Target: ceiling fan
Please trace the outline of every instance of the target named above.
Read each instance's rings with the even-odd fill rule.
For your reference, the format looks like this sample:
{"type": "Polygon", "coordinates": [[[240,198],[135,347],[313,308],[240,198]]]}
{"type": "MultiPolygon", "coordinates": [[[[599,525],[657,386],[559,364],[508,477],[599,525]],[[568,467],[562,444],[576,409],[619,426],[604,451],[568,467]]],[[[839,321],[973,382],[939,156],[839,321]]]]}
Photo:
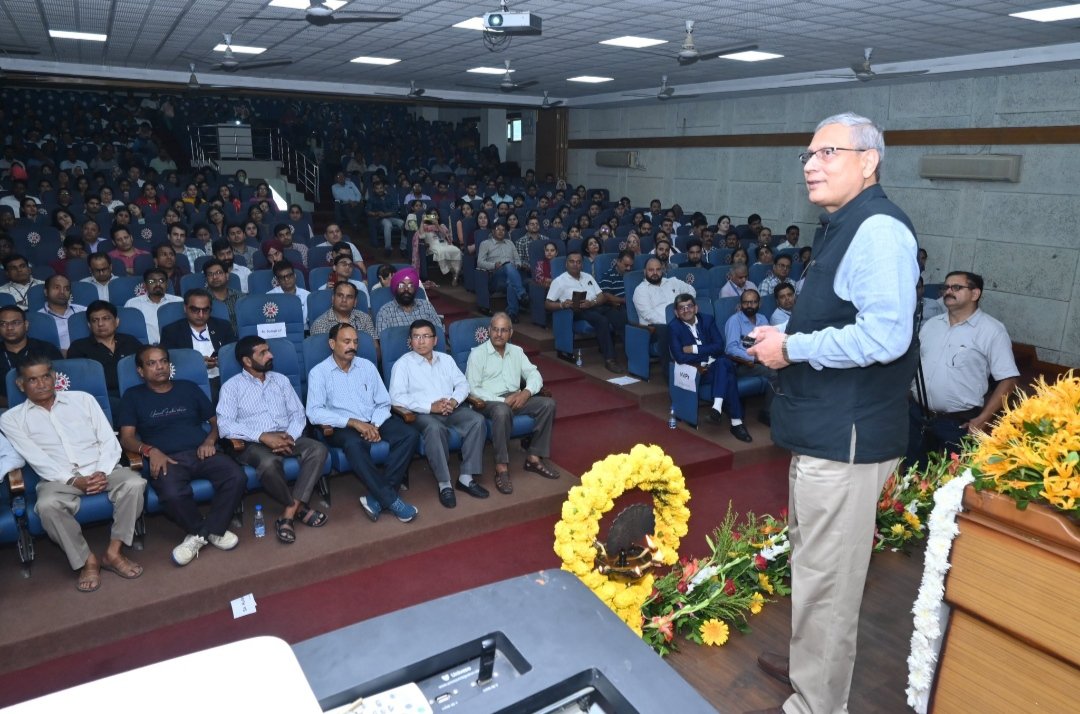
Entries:
{"type": "Polygon", "coordinates": [[[307,22],[315,26],[321,27],[333,24],[364,23],[379,23],[396,22],[404,19],[399,14],[380,12],[337,12],[330,5],[311,0],[309,6],[306,10],[304,18],[283,18],[279,19],[262,16],[245,16],[238,19],[245,20],[272,20],[276,22],[307,22]]]}
{"type": "MultiPolygon", "coordinates": [[[[510,93],[531,87],[540,82],[536,80],[521,82],[515,82],[512,77],[511,60],[504,60],[505,73],[496,88],[505,93],[510,93]]],[[[458,85],[477,88],[491,89],[490,85],[466,84],[458,85]]]]}
{"type": "MultiPolygon", "coordinates": [[[[672,98],[676,92],[676,88],[668,84],[668,79],[667,75],[663,75],[661,84],[658,91],[654,94],[640,93],[624,93],[623,96],[639,98],[655,98],[663,101],[672,98]]],[[[700,95],[678,95],[682,98],[694,98],[700,95]]]]}
{"type": "Polygon", "coordinates": [[[871,57],[874,49],[867,46],[864,50],[864,60],[851,64],[851,69],[854,74],[845,73],[825,73],[813,75],[816,77],[827,78],[853,79],[863,82],[871,81],[877,79],[896,78],[921,75],[930,72],[926,69],[913,71],[885,72],[878,73],[874,71],[871,64],[871,57]]]}
{"type": "Polygon", "coordinates": [[[232,73],[241,70],[248,70],[288,65],[293,63],[292,59],[241,61],[236,59],[231,46],[232,33],[223,33],[224,43],[226,47],[223,60],[212,68],[213,69],[232,73]]]}
{"type": "Polygon", "coordinates": [[[374,94],[381,96],[386,96],[413,99],[422,99],[426,101],[442,101],[442,98],[429,95],[426,95],[426,89],[416,86],[415,81],[411,80],[409,92],[405,95],[401,95],[396,93],[380,92],[374,94]]]}
{"type": "Polygon", "coordinates": [[[714,59],[725,55],[758,49],[758,45],[754,43],[743,43],[730,45],[718,48],[705,52],[697,49],[693,37],[694,20],[685,20],[685,27],[686,35],[680,50],[674,54],[667,52],[647,50],[643,51],[660,56],[675,59],[680,66],[688,66],[700,61],[714,59]]]}
{"type": "Polygon", "coordinates": [[[550,100],[548,90],[543,92],[544,97],[543,102],[540,106],[541,109],[548,109],[560,106],[560,105],[564,104],[564,100],[550,100]]]}
{"type": "Polygon", "coordinates": [[[198,78],[196,72],[196,66],[195,62],[189,62],[189,66],[190,74],[185,87],[190,91],[195,92],[200,90],[222,88],[232,89],[233,87],[229,85],[219,85],[213,84],[209,85],[201,83],[198,78]]]}

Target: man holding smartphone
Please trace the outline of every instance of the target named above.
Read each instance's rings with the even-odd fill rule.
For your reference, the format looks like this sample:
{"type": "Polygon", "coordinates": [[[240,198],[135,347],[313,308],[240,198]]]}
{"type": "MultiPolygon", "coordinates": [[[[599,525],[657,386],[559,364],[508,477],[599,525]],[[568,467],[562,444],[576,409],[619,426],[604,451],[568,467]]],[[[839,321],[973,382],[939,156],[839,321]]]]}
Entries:
{"type": "Polygon", "coordinates": [[[221,384],[218,363],[218,351],[221,345],[236,341],[236,337],[231,325],[227,320],[210,316],[212,299],[208,291],[201,288],[188,290],[184,297],[184,307],[186,319],[177,321],[165,326],[161,330],[161,346],[167,349],[187,348],[199,351],[204,357],[208,373],[213,400],[216,404],[221,384]]]}

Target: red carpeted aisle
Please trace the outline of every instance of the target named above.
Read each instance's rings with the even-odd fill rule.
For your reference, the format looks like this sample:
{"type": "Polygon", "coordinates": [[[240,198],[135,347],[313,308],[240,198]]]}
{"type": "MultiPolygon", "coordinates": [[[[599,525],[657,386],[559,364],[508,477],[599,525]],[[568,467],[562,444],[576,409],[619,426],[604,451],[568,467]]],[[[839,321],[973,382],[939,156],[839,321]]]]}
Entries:
{"type": "MultiPolygon", "coordinates": [[[[365,619],[445,595],[536,570],[559,566],[552,548],[554,516],[519,524],[328,580],[258,599],[256,614],[235,621],[225,610],[0,676],[0,707],[115,673],[239,639],[259,635],[271,635],[295,642],[365,619]]],[[[743,469],[738,473],[726,472],[687,478],[691,494],[692,525],[681,551],[685,556],[703,552],[705,536],[723,516],[730,500],[740,511],[777,512],[785,504],[787,460],[775,460],[743,469]]],[[[462,617],[481,617],[483,613],[462,613],[462,617]]]]}

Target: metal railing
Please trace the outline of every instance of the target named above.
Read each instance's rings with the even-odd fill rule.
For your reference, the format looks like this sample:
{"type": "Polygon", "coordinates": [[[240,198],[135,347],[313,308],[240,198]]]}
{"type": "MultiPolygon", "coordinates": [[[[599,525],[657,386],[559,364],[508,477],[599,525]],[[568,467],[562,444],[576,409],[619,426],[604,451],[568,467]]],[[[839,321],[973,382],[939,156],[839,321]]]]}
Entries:
{"type": "Polygon", "coordinates": [[[272,161],[280,164],[282,173],[301,190],[310,201],[319,201],[320,171],[319,164],[301,151],[294,148],[276,128],[266,128],[237,124],[189,126],[189,134],[191,161],[193,166],[209,166],[217,170],[222,159],[235,160],[249,159],[263,161],[272,161]]]}

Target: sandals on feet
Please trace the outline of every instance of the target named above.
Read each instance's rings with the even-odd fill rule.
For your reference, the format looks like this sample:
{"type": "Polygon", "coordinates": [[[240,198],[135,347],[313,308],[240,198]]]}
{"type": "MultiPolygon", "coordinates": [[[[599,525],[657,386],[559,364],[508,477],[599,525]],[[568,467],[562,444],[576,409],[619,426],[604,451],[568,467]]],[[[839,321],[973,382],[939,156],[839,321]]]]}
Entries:
{"type": "Polygon", "coordinates": [[[315,528],[320,527],[327,522],[328,517],[325,513],[312,509],[305,505],[301,505],[296,512],[295,518],[306,526],[315,528]]]}
{"type": "Polygon", "coordinates": [[[86,566],[80,571],[76,586],[79,592],[88,593],[96,591],[100,588],[100,566],[91,567],[86,566]]]}
{"type": "Polygon", "coordinates": [[[289,544],[294,543],[296,538],[292,518],[280,518],[275,521],[275,529],[278,540],[283,543],[289,544]]]}
{"type": "Polygon", "coordinates": [[[542,459],[535,462],[526,460],[524,466],[524,470],[535,473],[545,478],[554,480],[560,478],[560,473],[547,466],[542,459]]]}
{"type": "Polygon", "coordinates": [[[101,570],[105,570],[113,573],[125,579],[135,579],[141,576],[143,572],[143,567],[135,563],[126,557],[121,555],[116,563],[101,562],[101,570]]]}
{"type": "Polygon", "coordinates": [[[510,495],[514,491],[510,477],[509,471],[496,472],[495,481],[496,489],[501,493],[505,495],[510,495]]]}

